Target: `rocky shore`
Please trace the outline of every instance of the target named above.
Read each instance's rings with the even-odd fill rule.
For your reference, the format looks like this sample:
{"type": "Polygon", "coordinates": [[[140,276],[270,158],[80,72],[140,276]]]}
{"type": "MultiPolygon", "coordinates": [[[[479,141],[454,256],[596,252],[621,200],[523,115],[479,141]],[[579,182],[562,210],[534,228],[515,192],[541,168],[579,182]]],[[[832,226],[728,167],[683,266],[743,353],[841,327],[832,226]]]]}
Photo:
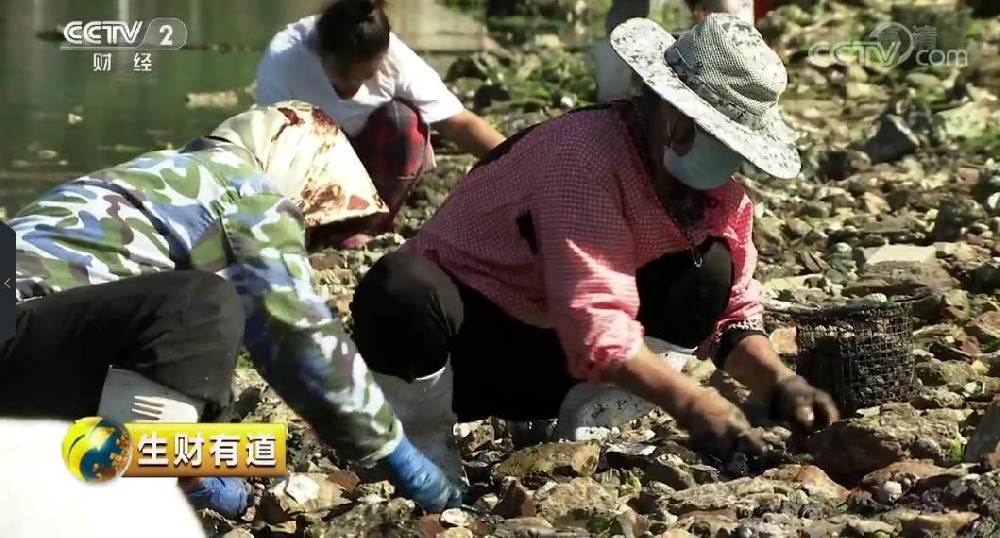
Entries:
{"type": "MultiPolygon", "coordinates": [[[[289,422],[291,477],[256,484],[257,504],[241,522],[203,513],[206,529],[229,538],[259,536],[350,537],[663,537],[1000,537],[1000,200],[1000,20],[923,13],[953,32],[939,31],[968,51],[967,66],[840,66],[827,57],[804,54],[814,42],[862,39],[878,21],[915,16],[875,0],[851,0],[813,5],[804,1],[783,6],[762,25],[762,31],[786,60],[790,81],[782,112],[798,134],[805,168],[797,180],[779,183],[747,169],[745,183],[757,204],[755,235],[761,257],[757,275],[767,287],[770,338],[791,361],[799,354],[795,320],[780,314],[783,305],[863,298],[875,301],[912,298],[912,384],[900,401],[859,409],[825,430],[805,439],[779,426],[760,426],[774,452],[762,461],[719,462],[692,452],[671,419],[658,411],[597,443],[543,443],[515,450],[506,423],[495,421],[459,425],[458,434],[475,501],[470,507],[427,516],[407,500],[394,497],[392,487],[368,470],[351,467],[321,445],[250,369],[239,371],[237,420],[289,422]]],[[[485,115],[507,134],[588,101],[593,95],[593,74],[585,55],[564,50],[554,36],[539,35],[522,47],[474,55],[454,63],[446,79],[472,108],[485,115]]],[[[424,176],[401,220],[401,235],[382,236],[362,250],[314,253],[318,280],[332,307],[348,316],[352,289],[361,273],[419,228],[473,161],[439,144],[439,168],[424,176]]],[[[706,361],[691,359],[685,370],[753,410],[756,400],[706,361]]]]}

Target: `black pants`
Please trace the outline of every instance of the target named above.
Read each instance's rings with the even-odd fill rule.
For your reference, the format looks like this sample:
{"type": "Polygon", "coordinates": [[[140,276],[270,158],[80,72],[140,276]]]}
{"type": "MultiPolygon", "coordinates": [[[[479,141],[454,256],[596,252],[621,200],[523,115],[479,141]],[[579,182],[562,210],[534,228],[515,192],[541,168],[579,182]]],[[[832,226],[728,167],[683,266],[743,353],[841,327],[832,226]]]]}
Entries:
{"type": "MultiPolygon", "coordinates": [[[[567,360],[555,331],[530,326],[506,314],[495,304],[444,271],[441,267],[419,254],[398,252],[382,257],[358,284],[352,307],[354,318],[354,341],[371,370],[409,380],[440,370],[450,356],[455,378],[453,408],[461,422],[494,416],[511,420],[539,420],[555,418],[565,393],[578,381],[569,374],[567,360]]],[[[640,299],[639,321],[644,325],[647,335],[684,347],[694,347],[710,335],[715,322],[727,306],[732,279],[731,255],[723,240],[711,240],[701,247],[704,261],[700,269],[694,266],[689,252],[666,255],[642,267],[636,276],[640,299]]]]}
{"type": "Polygon", "coordinates": [[[242,339],[245,320],[242,304],[232,285],[214,274],[194,271],[175,271],[135,277],[111,283],[76,288],[19,304],[17,314],[16,336],[0,346],[0,416],[71,419],[97,414],[103,383],[109,367],[131,370],[174,390],[206,402],[205,416],[213,414],[229,401],[237,353],[242,339]]]}

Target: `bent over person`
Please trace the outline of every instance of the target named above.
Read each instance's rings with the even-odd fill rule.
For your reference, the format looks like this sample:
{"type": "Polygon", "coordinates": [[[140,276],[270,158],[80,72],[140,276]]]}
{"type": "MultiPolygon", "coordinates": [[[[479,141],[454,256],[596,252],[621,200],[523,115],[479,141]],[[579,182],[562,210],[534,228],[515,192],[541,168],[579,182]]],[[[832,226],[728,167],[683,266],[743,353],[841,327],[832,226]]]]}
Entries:
{"type": "Polygon", "coordinates": [[[435,166],[430,140],[431,125],[465,152],[482,157],[505,139],[490,124],[467,109],[442,81],[438,73],[392,32],[381,0],[333,0],[319,16],[305,17],[275,35],[258,66],[255,99],[260,105],[290,99],[307,101],[320,107],[343,127],[360,159],[367,169],[380,195],[389,207],[389,212],[377,223],[360,223],[336,237],[327,238],[331,244],[347,247],[356,247],[370,239],[367,233],[385,233],[393,230],[393,218],[401,209],[420,175],[435,166]]]}
{"type": "Polygon", "coordinates": [[[398,251],[381,258],[358,284],[353,304],[356,343],[414,441],[450,475],[460,473],[458,455],[447,446],[454,422],[494,416],[516,421],[557,419],[557,436],[575,440],[644,415],[656,403],[690,432],[694,446],[726,458],[735,451],[758,452],[764,448],[740,410],[713,389],[701,387],[676,370],[644,343],[648,336],[689,352],[697,348],[752,391],[770,395],[773,417],[805,430],[821,427],[839,417],[831,398],[783,366],[763,331],[761,285],[753,278],[757,257],[751,238],[753,206],[734,174],[746,161],[779,178],[793,178],[801,167],[793,136],[779,116],[778,99],[787,81],[784,66],[751,25],[731,15],[713,14],[677,40],[649,19],[632,19],[613,30],[613,48],[646,83],[642,96],[573,111],[516,134],[468,173],[424,227],[398,251]]]}
{"type": "MultiPolygon", "coordinates": [[[[398,490],[432,511],[460,503],[458,492],[407,439],[397,418],[337,320],[314,289],[304,243],[304,227],[329,227],[346,216],[373,217],[386,212],[363,168],[331,119],[316,107],[303,102],[283,102],[269,107],[257,106],[224,122],[209,136],[196,139],[181,150],[152,152],[54,188],[8,221],[16,234],[17,329],[14,338],[0,346],[0,416],[72,420],[96,414],[123,422],[139,420],[193,422],[214,417],[229,401],[238,348],[243,344],[260,374],[311,427],[344,458],[384,466],[398,490]]],[[[246,484],[236,477],[183,483],[191,503],[235,518],[247,508],[246,484]]]]}

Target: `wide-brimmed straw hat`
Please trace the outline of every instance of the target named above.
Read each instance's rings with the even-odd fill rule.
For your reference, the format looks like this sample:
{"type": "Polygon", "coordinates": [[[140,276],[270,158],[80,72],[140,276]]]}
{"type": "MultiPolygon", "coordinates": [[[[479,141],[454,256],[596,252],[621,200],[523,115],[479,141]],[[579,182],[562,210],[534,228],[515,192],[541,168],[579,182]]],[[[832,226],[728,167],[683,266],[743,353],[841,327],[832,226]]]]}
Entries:
{"type": "Polygon", "coordinates": [[[613,49],[642,79],[646,85],[709,133],[761,170],[777,178],[792,178],[800,172],[801,163],[793,134],[779,114],[778,100],[787,85],[787,73],[778,55],[767,46],[759,32],[750,24],[735,16],[717,13],[711,15],[676,39],[653,20],[641,18],[629,19],[615,28],[609,36],[613,49]]]}

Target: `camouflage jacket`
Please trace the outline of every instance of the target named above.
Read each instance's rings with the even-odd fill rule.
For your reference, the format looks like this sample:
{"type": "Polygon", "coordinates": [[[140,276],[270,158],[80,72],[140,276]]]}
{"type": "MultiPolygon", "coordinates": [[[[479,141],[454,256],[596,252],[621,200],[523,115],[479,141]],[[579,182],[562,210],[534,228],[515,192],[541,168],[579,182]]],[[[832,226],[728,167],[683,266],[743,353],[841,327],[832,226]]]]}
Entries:
{"type": "Polygon", "coordinates": [[[106,169],[56,187],[18,213],[8,224],[15,230],[17,295],[19,302],[78,286],[99,284],[148,273],[178,269],[211,271],[232,282],[243,300],[247,316],[244,344],[256,368],[281,397],[344,457],[367,464],[388,455],[402,435],[402,428],[359,354],[345,336],[337,320],[314,289],[304,243],[304,227],[299,208],[272,189],[267,178],[254,164],[250,154],[237,146],[224,144],[194,152],[161,151],[144,154],[125,164],[106,169]]]}

